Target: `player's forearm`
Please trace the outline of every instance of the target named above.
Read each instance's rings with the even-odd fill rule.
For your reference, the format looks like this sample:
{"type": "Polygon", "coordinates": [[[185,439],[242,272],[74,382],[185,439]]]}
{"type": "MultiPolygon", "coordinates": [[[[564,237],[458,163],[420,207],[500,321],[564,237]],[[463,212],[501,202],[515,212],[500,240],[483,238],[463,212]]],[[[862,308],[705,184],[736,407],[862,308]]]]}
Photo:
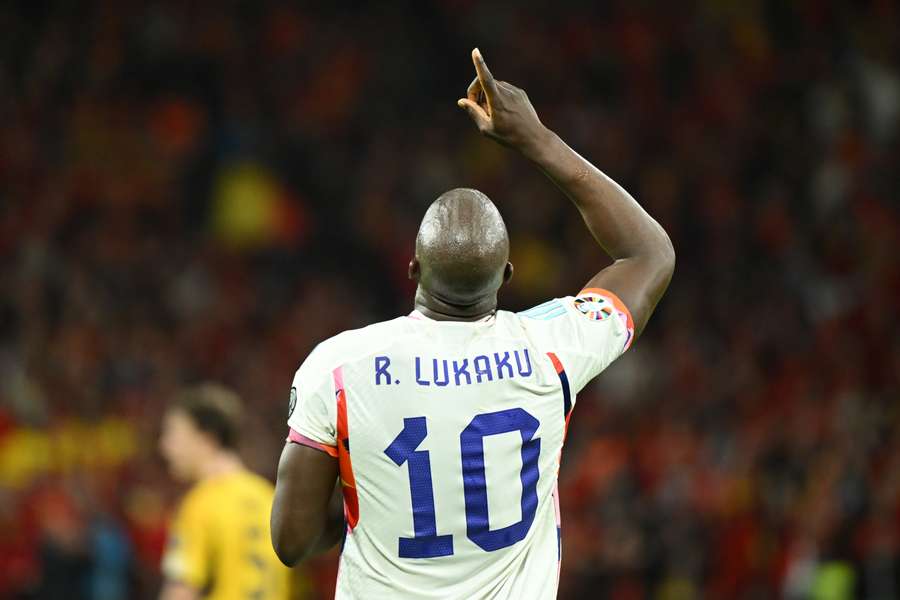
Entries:
{"type": "Polygon", "coordinates": [[[635,200],[632,196],[614,181],[573,150],[559,136],[547,129],[539,138],[522,148],[523,155],[533,161],[575,204],[595,239],[609,256],[615,260],[644,260],[658,262],[662,268],[674,263],[674,252],[669,238],[663,229],[635,200]]]}
{"type": "Polygon", "coordinates": [[[467,112],[481,133],[517,150],[536,163],[561,190],[576,204],[593,236],[615,262],[596,274],[588,284],[592,287],[602,287],[618,295],[632,314],[636,334],[640,333],[668,285],[674,270],[674,252],[667,234],[638,204],[625,190],[570,148],[557,136],[543,125],[524,90],[502,81],[495,80],[479,51],[475,48],[472,55],[477,77],[467,90],[467,97],[458,99],[457,104],[467,112]]]}

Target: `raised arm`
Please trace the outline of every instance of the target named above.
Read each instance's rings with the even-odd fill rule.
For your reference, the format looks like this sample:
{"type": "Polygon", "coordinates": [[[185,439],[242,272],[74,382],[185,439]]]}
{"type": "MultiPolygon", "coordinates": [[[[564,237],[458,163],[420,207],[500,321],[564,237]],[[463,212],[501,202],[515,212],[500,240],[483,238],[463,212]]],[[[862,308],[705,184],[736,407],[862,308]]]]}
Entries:
{"type": "Polygon", "coordinates": [[[477,76],[468,89],[468,97],[458,100],[458,105],[467,111],[481,133],[516,150],[533,162],[573,201],[595,239],[614,262],[594,276],[585,286],[604,288],[618,295],[632,314],[636,335],[640,333],[666,289],[672,276],[675,260],[673,247],[665,231],[622,187],[569,147],[560,137],[543,125],[524,91],[508,83],[494,79],[479,51],[475,49],[472,54],[477,76]]]}

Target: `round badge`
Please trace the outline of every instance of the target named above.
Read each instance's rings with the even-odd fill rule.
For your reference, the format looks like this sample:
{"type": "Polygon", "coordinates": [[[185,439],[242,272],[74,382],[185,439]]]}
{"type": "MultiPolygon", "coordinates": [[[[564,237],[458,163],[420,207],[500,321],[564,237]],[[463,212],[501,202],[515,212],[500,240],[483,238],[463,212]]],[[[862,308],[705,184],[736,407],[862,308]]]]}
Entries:
{"type": "Polygon", "coordinates": [[[290,391],[289,406],[289,418],[291,417],[296,407],[297,401],[297,392],[296,387],[292,387],[290,391]]]}
{"type": "Polygon", "coordinates": [[[574,301],[575,308],[590,319],[598,321],[607,319],[612,313],[612,307],[611,302],[601,296],[591,294],[577,297],[574,301]]]}

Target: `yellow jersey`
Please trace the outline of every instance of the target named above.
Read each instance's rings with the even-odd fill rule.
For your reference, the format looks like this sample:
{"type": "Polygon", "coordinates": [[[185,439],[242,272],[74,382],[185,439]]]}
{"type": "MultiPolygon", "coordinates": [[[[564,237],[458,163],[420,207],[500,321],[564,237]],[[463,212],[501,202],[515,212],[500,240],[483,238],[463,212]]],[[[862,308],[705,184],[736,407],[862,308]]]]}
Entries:
{"type": "Polygon", "coordinates": [[[269,521],[274,489],[269,481],[251,472],[244,470],[200,481],[185,495],[172,526],[162,564],[163,573],[167,579],[187,584],[201,591],[203,597],[212,600],[233,600],[252,598],[259,600],[288,600],[290,570],[279,561],[272,547],[269,521]]]}

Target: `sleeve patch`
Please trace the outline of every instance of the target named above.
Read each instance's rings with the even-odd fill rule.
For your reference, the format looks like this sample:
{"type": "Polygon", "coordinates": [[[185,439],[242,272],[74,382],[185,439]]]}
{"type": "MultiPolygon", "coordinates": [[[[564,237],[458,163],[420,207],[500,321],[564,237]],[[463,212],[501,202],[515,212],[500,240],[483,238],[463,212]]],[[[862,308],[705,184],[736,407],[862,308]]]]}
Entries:
{"type": "Polygon", "coordinates": [[[623,352],[629,348],[634,339],[634,324],[632,316],[626,305],[612,292],[599,288],[586,288],[580,292],[574,301],[576,308],[585,315],[596,320],[603,320],[614,314],[618,316],[625,325],[626,335],[623,352]],[[602,314],[597,317],[591,317],[590,313],[598,310],[602,314]],[[579,306],[579,301],[583,299],[582,306],[579,306]],[[610,309],[608,313],[605,309],[610,309]]]}
{"type": "Polygon", "coordinates": [[[605,320],[612,316],[615,309],[614,305],[610,300],[599,294],[591,292],[581,294],[573,300],[574,306],[578,311],[590,320],[599,321],[605,320]]]}

